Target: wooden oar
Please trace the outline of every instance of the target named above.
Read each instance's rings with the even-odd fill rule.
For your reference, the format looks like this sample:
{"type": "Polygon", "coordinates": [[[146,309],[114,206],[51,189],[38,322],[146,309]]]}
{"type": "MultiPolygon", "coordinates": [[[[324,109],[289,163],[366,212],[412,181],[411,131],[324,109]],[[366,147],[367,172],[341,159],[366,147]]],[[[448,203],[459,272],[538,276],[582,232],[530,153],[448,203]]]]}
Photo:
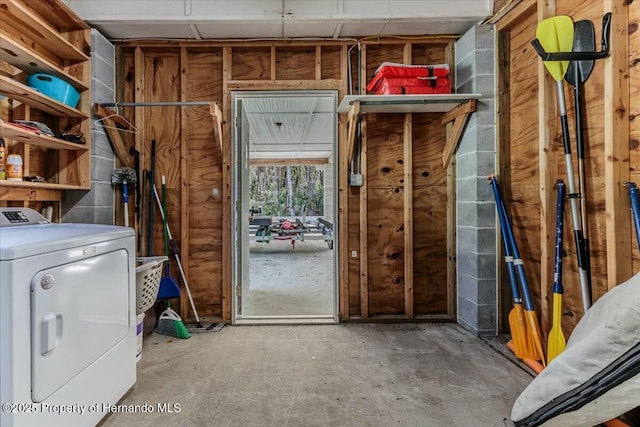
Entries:
{"type": "Polygon", "coordinates": [[[556,223],[556,237],[555,260],[553,292],[553,315],[552,328],[548,336],[547,357],[547,363],[549,363],[566,348],[566,341],[561,327],[562,317],[562,297],[563,293],[562,278],[562,261],[563,239],[563,227],[565,188],[565,183],[561,180],[557,180],[557,200],[556,223]]]}
{"type": "Polygon", "coordinates": [[[489,182],[492,186],[496,203],[502,237],[504,245],[505,257],[512,294],[513,303],[513,307],[508,317],[513,346],[513,353],[520,359],[537,359],[537,354],[534,346],[529,345],[531,341],[527,339],[527,331],[519,288],[517,282],[512,249],[508,240],[506,228],[507,226],[502,207],[503,202],[496,179],[493,175],[488,177],[489,182]]]}
{"type": "MultiPolygon", "coordinates": [[[[580,195],[576,192],[573,168],[569,131],[564,93],[563,80],[569,65],[569,61],[543,61],[544,65],[556,82],[557,93],[564,147],[568,186],[575,242],[579,276],[582,294],[583,311],[586,313],[591,304],[590,290],[585,265],[585,246],[577,199],[580,195]]],[[[536,30],[536,36],[546,52],[550,53],[559,52],[571,52],[573,47],[574,31],[573,21],[567,16],[557,16],[540,21],[536,30]]]]}

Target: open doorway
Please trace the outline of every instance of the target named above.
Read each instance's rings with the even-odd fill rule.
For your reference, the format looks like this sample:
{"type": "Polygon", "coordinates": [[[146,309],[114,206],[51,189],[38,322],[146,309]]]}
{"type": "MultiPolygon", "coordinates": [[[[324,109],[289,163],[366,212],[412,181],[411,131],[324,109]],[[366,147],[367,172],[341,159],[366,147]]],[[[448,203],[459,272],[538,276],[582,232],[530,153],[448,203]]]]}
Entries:
{"type": "Polygon", "coordinates": [[[277,323],[332,323],[337,321],[337,212],[337,197],[334,184],[337,180],[336,156],[337,142],[337,91],[293,91],[281,92],[233,92],[232,97],[232,113],[234,118],[233,181],[234,254],[233,258],[234,274],[233,323],[238,324],[277,323]]]}

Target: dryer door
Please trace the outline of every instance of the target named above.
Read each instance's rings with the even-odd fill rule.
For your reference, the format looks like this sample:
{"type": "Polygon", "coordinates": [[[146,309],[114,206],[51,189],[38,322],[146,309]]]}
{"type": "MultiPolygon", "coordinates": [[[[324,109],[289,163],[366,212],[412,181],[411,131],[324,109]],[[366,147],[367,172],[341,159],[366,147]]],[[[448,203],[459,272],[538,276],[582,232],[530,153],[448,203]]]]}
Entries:
{"type": "Polygon", "coordinates": [[[39,271],[31,280],[31,335],[32,398],[34,402],[42,402],[125,338],[129,325],[129,290],[128,252],[123,249],[39,271]]]}

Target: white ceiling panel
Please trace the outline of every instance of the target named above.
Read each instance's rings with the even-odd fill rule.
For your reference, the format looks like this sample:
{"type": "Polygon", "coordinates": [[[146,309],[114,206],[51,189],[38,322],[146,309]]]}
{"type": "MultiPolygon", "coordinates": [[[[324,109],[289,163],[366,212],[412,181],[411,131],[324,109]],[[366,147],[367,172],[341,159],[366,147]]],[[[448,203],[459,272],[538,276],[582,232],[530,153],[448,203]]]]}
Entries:
{"type": "Polygon", "coordinates": [[[100,29],[107,37],[121,39],[144,37],[159,38],[236,38],[240,39],[259,38],[298,38],[357,37],[382,35],[463,34],[476,23],[491,15],[493,8],[493,0],[262,0],[64,0],[74,11],[91,25],[100,29]],[[198,34],[186,29],[190,24],[197,26],[198,34]],[[137,25],[145,25],[144,30],[138,29],[137,25]]]}
{"type": "Polygon", "coordinates": [[[318,18],[322,16],[328,19],[334,17],[339,13],[338,8],[343,1],[337,0],[333,0],[329,1],[325,0],[284,0],[284,11],[283,15],[310,16],[318,18]]]}
{"type": "Polygon", "coordinates": [[[282,23],[269,23],[263,22],[259,23],[241,22],[236,22],[232,23],[226,22],[212,22],[210,23],[199,23],[195,25],[200,35],[203,39],[241,39],[264,38],[282,38],[282,23]]]}
{"type": "Polygon", "coordinates": [[[290,38],[318,37],[325,38],[329,38],[334,37],[337,28],[339,24],[330,22],[306,22],[302,23],[298,21],[292,22],[285,19],[284,26],[284,36],[290,38]],[[313,34],[313,36],[309,36],[309,34],[313,34]]]}
{"type": "Polygon", "coordinates": [[[165,38],[188,39],[194,38],[194,34],[188,25],[181,24],[179,25],[164,25],[160,37],[157,24],[146,24],[126,22],[118,23],[102,23],[98,25],[94,25],[98,30],[108,38],[117,39],[126,39],[130,38],[134,39],[143,38],[165,38]]]}
{"type": "Polygon", "coordinates": [[[197,19],[210,19],[219,20],[223,19],[246,21],[250,19],[256,21],[270,20],[275,19],[280,20],[282,13],[282,0],[183,0],[187,5],[190,4],[190,17],[197,19]]]}

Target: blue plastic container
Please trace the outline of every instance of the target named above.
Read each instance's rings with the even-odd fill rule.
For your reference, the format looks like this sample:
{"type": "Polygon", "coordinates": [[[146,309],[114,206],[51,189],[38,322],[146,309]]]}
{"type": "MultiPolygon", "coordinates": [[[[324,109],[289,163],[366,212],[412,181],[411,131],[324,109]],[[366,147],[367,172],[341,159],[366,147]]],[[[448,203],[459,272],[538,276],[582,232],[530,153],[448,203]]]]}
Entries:
{"type": "Polygon", "coordinates": [[[26,80],[27,85],[54,99],[67,105],[72,108],[76,108],[80,98],[80,93],[75,88],[65,81],[57,77],[42,73],[37,73],[28,76],[26,80]]]}

